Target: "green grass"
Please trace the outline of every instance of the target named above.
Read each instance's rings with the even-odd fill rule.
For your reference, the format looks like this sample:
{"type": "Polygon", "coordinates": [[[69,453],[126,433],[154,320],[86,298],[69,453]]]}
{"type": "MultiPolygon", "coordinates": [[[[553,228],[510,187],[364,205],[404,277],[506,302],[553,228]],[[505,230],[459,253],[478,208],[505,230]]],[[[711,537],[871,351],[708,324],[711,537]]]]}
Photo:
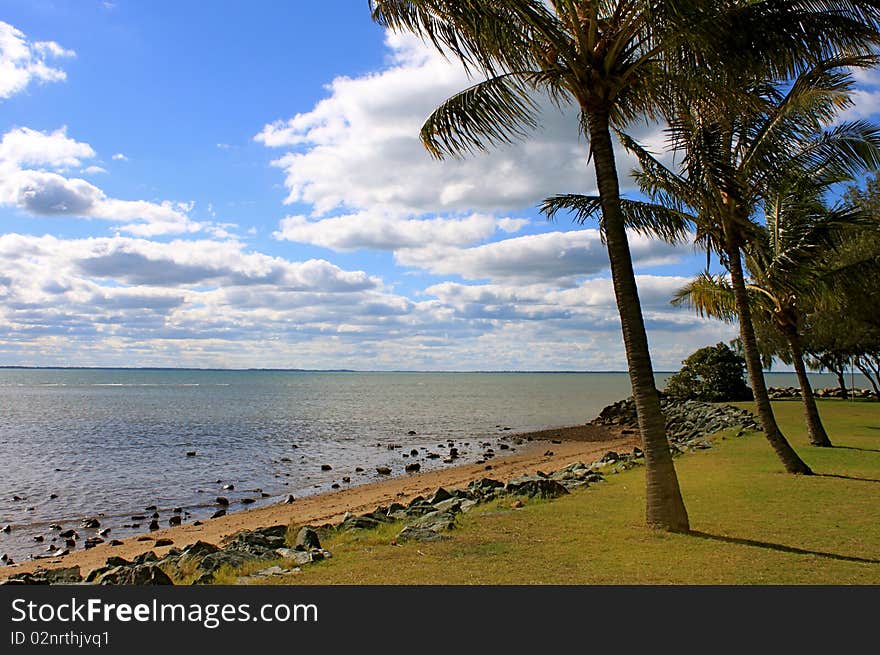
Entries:
{"type": "MultiPolygon", "coordinates": [[[[774,402],[780,424],[793,445],[819,476],[793,476],[786,474],[760,432],[737,438],[730,432],[714,435],[717,448],[686,455],[675,460],[694,534],[677,535],[648,530],[644,525],[644,470],[640,467],[608,477],[608,481],[553,501],[527,502],[523,509],[510,509],[510,499],[479,507],[460,519],[460,527],[444,542],[391,545],[400,525],[384,526],[377,530],[337,535],[322,544],[334,553],[333,559],[306,567],[301,572],[276,582],[285,584],[880,584],[880,403],[827,400],[819,404],[835,449],[809,447],[801,422],[799,402],[774,402]]],[[[222,581],[231,582],[236,574],[229,572],[222,581]]]]}

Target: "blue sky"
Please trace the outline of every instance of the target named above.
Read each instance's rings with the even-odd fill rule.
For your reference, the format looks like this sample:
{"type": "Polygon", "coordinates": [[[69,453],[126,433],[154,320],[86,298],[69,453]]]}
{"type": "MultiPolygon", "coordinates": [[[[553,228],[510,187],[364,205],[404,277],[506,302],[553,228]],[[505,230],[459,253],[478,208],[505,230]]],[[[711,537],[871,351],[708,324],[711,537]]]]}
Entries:
{"type": "MultiPolygon", "coordinates": [[[[564,217],[550,224],[533,209],[542,198],[557,193],[595,191],[574,112],[547,108],[542,129],[526,142],[463,160],[435,162],[417,142],[418,127],[433,107],[469,82],[462,69],[408,36],[387,34],[370,20],[366,0],[333,0],[319,3],[2,0],[0,18],[0,364],[33,365],[268,367],[452,370],[622,370],[625,363],[603,247],[593,226],[575,226],[564,217]]],[[[705,263],[688,245],[674,247],[634,236],[632,246],[656,369],[672,369],[695,348],[734,337],[734,329],[668,307],[669,295],[705,263]]],[[[880,84],[874,72],[861,75],[853,116],[873,116],[880,105],[880,84]]],[[[647,144],[663,143],[655,128],[635,126],[634,133],[647,144]]],[[[627,171],[633,163],[622,155],[620,169],[627,171]]]]}

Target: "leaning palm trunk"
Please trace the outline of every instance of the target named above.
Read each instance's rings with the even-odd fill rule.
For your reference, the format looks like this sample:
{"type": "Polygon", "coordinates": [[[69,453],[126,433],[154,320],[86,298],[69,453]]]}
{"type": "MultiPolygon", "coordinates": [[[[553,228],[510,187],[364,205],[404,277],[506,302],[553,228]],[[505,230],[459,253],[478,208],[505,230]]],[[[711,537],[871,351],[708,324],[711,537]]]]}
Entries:
{"type": "Polygon", "coordinates": [[[737,311],[739,317],[740,333],[749,376],[760,421],[767,439],[789,473],[811,475],[812,471],[793,449],[777,425],[764,380],[761,363],[752,321],[747,289],[745,283],[740,250],[734,245],[729,245],[725,249],[737,311]]]}
{"type": "Polygon", "coordinates": [[[621,321],[624,344],[646,462],[646,521],[649,526],[675,532],[685,532],[689,530],[688,516],[684,505],[665,430],[665,419],[659,403],[629,246],[621,210],[617,171],[607,115],[588,115],[589,135],[603,214],[605,236],[617,306],[621,321]]]}
{"type": "Polygon", "coordinates": [[[787,338],[793,362],[800,386],[806,424],[810,443],[815,446],[826,447],[831,447],[832,445],[820,417],[806,369],[803,350],[800,340],[796,334],[788,334],[787,338]]]}

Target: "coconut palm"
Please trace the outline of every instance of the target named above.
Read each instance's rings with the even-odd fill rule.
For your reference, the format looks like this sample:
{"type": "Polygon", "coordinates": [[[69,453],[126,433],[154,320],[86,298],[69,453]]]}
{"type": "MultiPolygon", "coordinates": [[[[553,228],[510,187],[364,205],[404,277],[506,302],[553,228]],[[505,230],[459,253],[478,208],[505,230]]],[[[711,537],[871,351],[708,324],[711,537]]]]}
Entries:
{"type": "MultiPolygon", "coordinates": [[[[805,53],[828,54],[842,47],[859,47],[876,36],[880,2],[744,0],[723,3],[692,0],[370,0],[375,21],[392,28],[417,33],[485,78],[442,104],[425,123],[420,135],[424,144],[435,156],[458,155],[522,138],[539,123],[534,92],[547,93],[557,104],[574,103],[580,111],[581,132],[588,137],[598,185],[602,232],[606,244],[646,461],[647,525],[669,530],[686,531],[689,523],[665,435],[665,421],[659,404],[622,210],[612,131],[638,118],[654,118],[672,78],[670,70],[716,70],[721,62],[740,52],[749,67],[760,64],[776,71],[796,69],[805,53]],[[729,38],[717,39],[719,30],[729,38]]],[[[694,80],[693,76],[679,75],[680,81],[694,80]]]]}
{"type": "MultiPolygon", "coordinates": [[[[723,94],[705,93],[680,99],[668,130],[671,147],[683,155],[677,167],[668,167],[630,139],[623,137],[628,147],[638,155],[642,169],[636,176],[642,189],[661,204],[680,212],[690,211],[697,230],[696,239],[708,252],[717,254],[730,273],[730,291],[733,295],[750,381],[765,435],[789,472],[809,475],[812,471],[794,451],[776,423],[764,381],[743,263],[743,251],[756,244],[752,251],[758,259],[762,239],[767,242],[761,264],[754,263],[757,274],[771,266],[793,264],[786,258],[803,254],[783,236],[783,224],[772,213],[784,205],[773,206],[770,190],[784,188],[786,170],[816,171],[829,179],[847,179],[879,164],[877,129],[863,122],[846,122],[829,129],[822,128],[851,103],[852,80],[849,67],[873,65],[873,57],[833,57],[800,73],[793,81],[781,80],[775,84],[760,80],[745,80],[740,89],[728,87],[723,94]],[[773,261],[774,253],[783,258],[773,261]],[[767,225],[778,231],[768,232],[767,225]]],[[[786,195],[794,215],[816,201],[814,193],[804,202],[786,195]]],[[[780,297],[780,316],[788,311],[788,301],[780,297]]],[[[804,230],[810,228],[810,220],[803,219],[804,230]]]]}

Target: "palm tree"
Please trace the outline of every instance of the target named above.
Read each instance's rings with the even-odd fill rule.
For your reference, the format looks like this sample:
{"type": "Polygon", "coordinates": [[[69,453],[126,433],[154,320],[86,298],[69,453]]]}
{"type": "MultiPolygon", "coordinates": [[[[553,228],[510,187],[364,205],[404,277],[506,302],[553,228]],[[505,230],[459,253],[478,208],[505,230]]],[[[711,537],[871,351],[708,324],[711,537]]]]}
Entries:
{"type": "MultiPolygon", "coordinates": [[[[863,122],[842,123],[828,130],[822,130],[850,100],[852,80],[847,67],[873,65],[873,57],[833,57],[800,73],[789,85],[785,79],[773,84],[760,80],[745,80],[741,87],[728,87],[723,94],[708,92],[680,99],[669,125],[669,140],[674,150],[684,153],[676,171],[666,166],[632,140],[624,137],[627,146],[638,155],[643,170],[636,175],[642,189],[659,203],[678,212],[690,212],[697,229],[697,239],[709,253],[716,253],[730,273],[730,288],[739,321],[741,339],[758,412],[766,437],[790,473],[811,474],[810,469],[788,443],[776,423],[764,380],[743,263],[743,251],[754,245],[753,273],[759,274],[765,269],[789,260],[773,261],[774,247],[780,256],[802,254],[782,236],[783,224],[772,214],[777,209],[767,191],[780,188],[786,171],[796,170],[819,171],[830,179],[848,179],[864,169],[878,166],[877,131],[863,122]],[[762,256],[758,245],[763,237],[767,242],[762,256]],[[761,218],[779,232],[768,232],[761,218]]],[[[780,319],[791,310],[783,294],[778,298],[780,319]]],[[[793,214],[805,209],[809,202],[792,201],[793,214]]],[[[783,270],[779,275],[777,292],[782,289],[783,270]]],[[[809,220],[803,219],[803,229],[809,229],[809,220]]],[[[792,318],[783,321],[789,330],[792,318]]]]}
{"type": "Polygon", "coordinates": [[[392,29],[414,32],[486,78],[444,102],[425,123],[420,134],[424,144],[435,156],[458,155],[522,138],[539,124],[533,92],[547,93],[557,104],[574,103],[580,111],[581,130],[588,138],[596,176],[602,217],[600,226],[606,243],[646,462],[646,518],[648,525],[672,531],[687,531],[689,524],[665,433],[665,421],[659,403],[627,236],[612,137],[612,127],[621,128],[638,117],[654,118],[671,77],[662,73],[673,68],[711,70],[734,53],[748,53],[752,63],[770,61],[774,70],[795,68],[804,53],[828,54],[842,46],[857,46],[875,37],[880,8],[878,0],[861,3],[821,0],[741,0],[737,2],[629,0],[370,0],[374,20],[392,29]],[[718,29],[732,38],[718,40],[718,29]],[[766,38],[755,41],[753,35],[765,33],[766,38]]]}

